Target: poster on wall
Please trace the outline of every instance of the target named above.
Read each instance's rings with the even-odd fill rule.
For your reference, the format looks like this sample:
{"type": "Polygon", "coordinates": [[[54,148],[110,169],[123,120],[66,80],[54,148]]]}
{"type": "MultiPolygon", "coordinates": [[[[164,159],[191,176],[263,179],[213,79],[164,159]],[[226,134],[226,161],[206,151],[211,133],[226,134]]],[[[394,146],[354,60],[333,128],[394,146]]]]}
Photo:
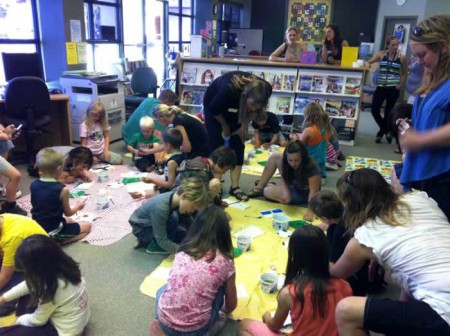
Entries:
{"type": "Polygon", "coordinates": [[[331,0],[320,0],[310,1],[291,0],[289,8],[289,25],[298,27],[302,41],[317,43],[323,42],[325,34],[325,28],[329,22],[331,4],[331,0]]]}
{"type": "Polygon", "coordinates": [[[406,55],[407,49],[407,45],[409,38],[409,34],[411,26],[409,23],[399,23],[394,25],[394,30],[393,34],[399,41],[400,42],[399,47],[403,55],[406,55]]]}

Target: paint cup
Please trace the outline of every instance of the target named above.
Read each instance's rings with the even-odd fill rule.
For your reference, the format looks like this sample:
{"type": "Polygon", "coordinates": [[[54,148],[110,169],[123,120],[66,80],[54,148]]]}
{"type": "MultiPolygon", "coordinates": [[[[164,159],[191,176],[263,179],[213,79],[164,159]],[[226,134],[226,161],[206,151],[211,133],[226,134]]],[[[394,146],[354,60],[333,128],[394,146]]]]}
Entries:
{"type": "Polygon", "coordinates": [[[106,171],[102,171],[97,174],[97,176],[98,182],[103,183],[108,181],[109,179],[109,172],[105,170],[106,171]]]}
{"type": "Polygon", "coordinates": [[[270,152],[278,152],[279,150],[279,145],[274,145],[276,144],[270,146],[270,152]]]}
{"type": "Polygon", "coordinates": [[[239,235],[237,238],[237,248],[245,252],[249,251],[251,248],[251,244],[252,240],[251,236],[247,235],[243,234],[245,235],[239,235]]]}
{"type": "Polygon", "coordinates": [[[283,230],[287,230],[289,225],[290,217],[283,213],[274,213],[272,217],[273,221],[272,225],[275,231],[283,230]]]}
{"type": "Polygon", "coordinates": [[[274,293],[277,289],[278,281],[278,277],[275,273],[267,272],[262,274],[260,278],[261,282],[261,288],[262,292],[269,294],[274,293]]]}
{"type": "Polygon", "coordinates": [[[103,196],[98,198],[97,197],[96,204],[96,210],[98,211],[106,209],[109,207],[109,197],[105,196],[103,196]]]}

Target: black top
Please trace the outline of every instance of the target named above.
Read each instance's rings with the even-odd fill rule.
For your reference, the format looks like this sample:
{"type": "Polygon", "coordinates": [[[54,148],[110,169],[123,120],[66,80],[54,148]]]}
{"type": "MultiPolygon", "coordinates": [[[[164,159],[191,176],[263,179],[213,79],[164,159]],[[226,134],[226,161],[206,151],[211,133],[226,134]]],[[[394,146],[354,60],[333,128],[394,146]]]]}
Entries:
{"type": "Polygon", "coordinates": [[[281,128],[280,128],[278,119],[276,115],[274,113],[270,112],[266,112],[268,117],[266,122],[265,125],[261,126],[257,123],[254,121],[252,121],[252,126],[254,129],[258,129],[262,133],[275,133],[273,134],[280,132],[281,128]]]}
{"type": "Polygon", "coordinates": [[[342,58],[342,45],[343,39],[342,39],[338,41],[335,41],[334,47],[336,48],[336,53],[333,52],[333,50],[331,42],[327,41],[325,43],[325,47],[326,47],[328,52],[327,59],[327,64],[328,62],[328,57],[329,55],[333,57],[336,60],[341,60],[342,58]],[[331,51],[331,55],[330,53],[331,51]]]}
{"type": "Polygon", "coordinates": [[[30,185],[32,210],[31,211],[33,219],[37,222],[48,232],[56,229],[59,227],[60,223],[64,221],[63,214],[63,205],[60,198],[61,192],[65,185],[56,181],[42,181],[38,178],[30,185]]]}
{"type": "Polygon", "coordinates": [[[192,148],[190,156],[209,156],[208,143],[208,137],[207,132],[201,121],[197,118],[186,113],[180,113],[182,114],[177,114],[173,120],[173,127],[180,125],[184,127],[185,129],[192,148]]]}

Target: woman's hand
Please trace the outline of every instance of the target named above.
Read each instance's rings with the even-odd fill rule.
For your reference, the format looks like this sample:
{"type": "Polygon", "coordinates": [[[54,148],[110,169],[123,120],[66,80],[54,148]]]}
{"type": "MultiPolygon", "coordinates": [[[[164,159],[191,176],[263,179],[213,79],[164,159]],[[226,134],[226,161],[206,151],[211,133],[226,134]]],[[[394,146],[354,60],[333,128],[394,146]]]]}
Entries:
{"type": "Polygon", "coordinates": [[[410,128],[408,128],[408,129],[401,133],[399,139],[401,148],[405,151],[416,151],[421,149],[424,147],[422,143],[422,136],[417,132],[410,128]]]}
{"type": "Polygon", "coordinates": [[[330,56],[327,58],[327,62],[330,64],[334,64],[335,62],[335,61],[334,57],[330,56]]]}

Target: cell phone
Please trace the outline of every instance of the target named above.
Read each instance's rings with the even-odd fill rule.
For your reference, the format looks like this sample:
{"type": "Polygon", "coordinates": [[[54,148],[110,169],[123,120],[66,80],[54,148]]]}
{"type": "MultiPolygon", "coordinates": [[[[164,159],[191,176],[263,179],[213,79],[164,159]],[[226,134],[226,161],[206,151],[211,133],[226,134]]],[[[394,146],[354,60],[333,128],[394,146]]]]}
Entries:
{"type": "Polygon", "coordinates": [[[23,125],[21,124],[13,131],[12,136],[14,137],[21,129],[23,125]]]}

